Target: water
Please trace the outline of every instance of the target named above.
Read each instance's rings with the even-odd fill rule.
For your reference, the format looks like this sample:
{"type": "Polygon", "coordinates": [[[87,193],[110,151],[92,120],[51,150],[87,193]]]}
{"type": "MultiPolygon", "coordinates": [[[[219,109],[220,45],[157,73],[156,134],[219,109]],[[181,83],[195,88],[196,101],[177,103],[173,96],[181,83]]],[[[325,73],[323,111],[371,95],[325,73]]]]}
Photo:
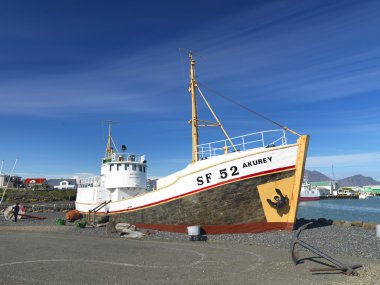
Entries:
{"type": "Polygon", "coordinates": [[[359,221],[368,222],[380,224],[380,196],[367,199],[351,199],[329,200],[325,200],[301,202],[299,204],[297,218],[313,219],[324,218],[334,220],[359,221]]]}

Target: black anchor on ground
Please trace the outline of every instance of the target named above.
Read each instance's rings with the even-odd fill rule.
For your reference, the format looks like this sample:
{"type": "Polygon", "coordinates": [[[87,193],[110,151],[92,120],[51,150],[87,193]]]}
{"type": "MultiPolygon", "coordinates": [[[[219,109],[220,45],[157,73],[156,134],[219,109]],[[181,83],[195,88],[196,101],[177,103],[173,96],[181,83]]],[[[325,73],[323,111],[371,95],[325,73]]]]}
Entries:
{"type": "Polygon", "coordinates": [[[279,209],[286,205],[288,201],[288,198],[283,196],[281,190],[276,188],[275,190],[278,195],[274,196],[274,202],[269,199],[267,199],[267,201],[271,207],[273,207],[277,209],[279,209]]]}
{"type": "Polygon", "coordinates": [[[311,222],[304,225],[298,229],[295,233],[292,238],[291,249],[290,248],[292,258],[296,266],[300,261],[300,259],[298,259],[295,252],[295,248],[296,244],[298,244],[303,247],[314,253],[319,257],[327,260],[334,265],[324,264],[331,267],[319,268],[314,268],[309,270],[312,272],[323,272],[340,271],[347,275],[352,275],[356,276],[359,274],[354,270],[363,266],[361,264],[353,265],[346,265],[340,262],[324,253],[303,241],[299,239],[299,234],[314,222],[311,222]]]}

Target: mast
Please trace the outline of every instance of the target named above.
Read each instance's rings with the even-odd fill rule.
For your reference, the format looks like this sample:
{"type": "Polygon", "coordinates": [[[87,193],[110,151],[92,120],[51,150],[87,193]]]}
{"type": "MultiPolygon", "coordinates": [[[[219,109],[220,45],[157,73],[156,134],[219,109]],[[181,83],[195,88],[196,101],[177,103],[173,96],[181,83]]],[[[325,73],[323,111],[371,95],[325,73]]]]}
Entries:
{"type": "Polygon", "coordinates": [[[192,162],[195,162],[199,160],[198,146],[199,142],[198,133],[198,123],[197,112],[196,91],[196,86],[197,86],[195,78],[195,61],[192,56],[192,52],[190,50],[189,54],[190,62],[190,81],[189,92],[191,93],[192,105],[192,118],[190,122],[192,126],[192,162]]]}
{"type": "Polygon", "coordinates": [[[108,137],[106,149],[105,155],[105,159],[108,159],[112,157],[113,150],[112,147],[112,138],[111,134],[112,126],[112,121],[109,121],[108,137]]]}

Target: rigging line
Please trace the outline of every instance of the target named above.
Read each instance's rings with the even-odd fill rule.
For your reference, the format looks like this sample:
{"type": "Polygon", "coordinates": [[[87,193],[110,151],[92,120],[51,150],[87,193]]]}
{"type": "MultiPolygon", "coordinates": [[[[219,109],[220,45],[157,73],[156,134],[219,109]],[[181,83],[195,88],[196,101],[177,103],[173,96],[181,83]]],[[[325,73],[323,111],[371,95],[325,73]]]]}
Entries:
{"type": "Polygon", "coordinates": [[[252,113],[276,125],[282,128],[283,129],[288,131],[298,136],[302,136],[301,135],[285,126],[269,118],[246,106],[245,106],[238,102],[226,96],[219,92],[214,90],[203,83],[199,82],[197,82],[197,83],[207,89],[211,92],[212,92],[216,95],[221,97],[226,100],[246,110],[247,111],[252,113]]]}
{"type": "Polygon", "coordinates": [[[112,137],[111,136],[111,141],[113,145],[114,149],[115,147],[116,153],[119,153],[118,149],[112,137]]]}
{"type": "Polygon", "coordinates": [[[220,121],[216,115],[205,97],[199,87],[200,86],[196,86],[196,87],[207,106],[211,112],[215,119],[219,125],[222,131],[225,135],[233,148],[236,153],[237,151],[237,150],[231,139],[224,128],[220,121]]]}

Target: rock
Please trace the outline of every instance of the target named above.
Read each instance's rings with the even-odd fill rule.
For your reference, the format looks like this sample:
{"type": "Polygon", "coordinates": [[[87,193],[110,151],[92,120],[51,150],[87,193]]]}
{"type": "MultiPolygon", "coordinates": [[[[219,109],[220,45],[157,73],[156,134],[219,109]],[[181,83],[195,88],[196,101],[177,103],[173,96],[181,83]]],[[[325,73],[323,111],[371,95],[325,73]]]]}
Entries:
{"type": "Polygon", "coordinates": [[[363,225],[363,221],[353,221],[352,223],[351,221],[351,226],[360,227],[364,226],[363,225]]]}
{"type": "Polygon", "coordinates": [[[145,235],[142,232],[130,230],[129,229],[126,229],[122,232],[121,236],[131,238],[141,238],[145,235]]]}
{"type": "Polygon", "coordinates": [[[106,226],[106,233],[109,234],[117,233],[117,231],[115,227],[115,222],[113,221],[109,221],[106,226]]]}
{"type": "Polygon", "coordinates": [[[351,222],[345,221],[342,223],[342,226],[347,227],[351,227],[351,222]]]}
{"type": "Polygon", "coordinates": [[[375,230],[376,229],[376,225],[378,224],[374,223],[371,223],[363,222],[363,226],[362,224],[363,229],[375,230]]]}
{"type": "Polygon", "coordinates": [[[323,218],[319,218],[318,221],[319,225],[320,224],[326,225],[329,224],[327,220],[328,219],[323,218]]]}
{"type": "Polygon", "coordinates": [[[136,231],[136,226],[135,225],[131,225],[129,228],[130,230],[135,231],[136,231]]]}
{"type": "Polygon", "coordinates": [[[132,226],[128,223],[117,223],[115,227],[117,231],[123,232],[124,229],[129,229],[130,226],[132,226]]]}

